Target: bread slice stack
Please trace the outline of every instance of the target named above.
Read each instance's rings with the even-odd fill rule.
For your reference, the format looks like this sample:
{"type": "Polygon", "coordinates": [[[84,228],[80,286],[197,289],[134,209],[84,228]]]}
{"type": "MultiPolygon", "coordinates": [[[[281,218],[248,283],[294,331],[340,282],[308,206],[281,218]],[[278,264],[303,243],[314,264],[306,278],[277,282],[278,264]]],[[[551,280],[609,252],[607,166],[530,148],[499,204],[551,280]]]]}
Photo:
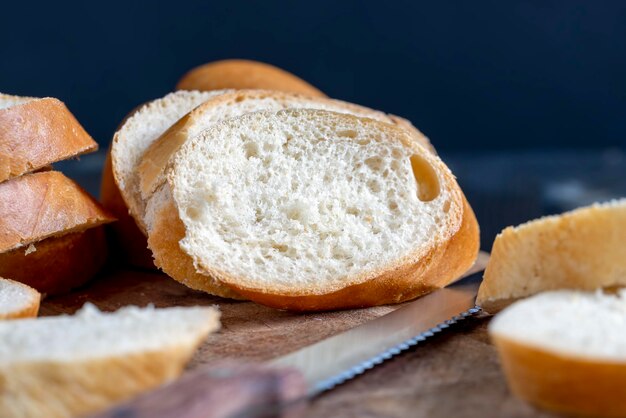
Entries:
{"type": "Polygon", "coordinates": [[[178,377],[186,363],[206,336],[219,328],[219,314],[216,309],[204,307],[155,309],[151,308],[125,307],[113,313],[103,313],[88,304],[74,316],[60,316],[0,321],[0,415],[15,417],[63,417],[84,416],[101,410],[178,377]]]}
{"type": "Polygon", "coordinates": [[[61,160],[74,157],[97,149],[97,145],[61,101],[51,98],[40,99],[5,95],[0,95],[0,221],[0,276],[25,283],[46,294],[62,293],[82,284],[96,273],[104,262],[107,252],[104,232],[100,226],[113,221],[113,217],[73,181],[58,172],[50,171],[50,165],[61,160]]]}
{"type": "Polygon", "coordinates": [[[407,120],[357,105],[323,97],[267,90],[219,90],[206,92],[178,91],[140,107],[121,126],[111,145],[111,177],[138,229],[148,237],[148,244],[157,266],[182,284],[217,296],[250,299],[273,307],[295,310],[322,310],[376,305],[407,300],[447,284],[472,265],[478,250],[478,227],[473,214],[452,174],[436,155],[428,139],[407,120]]]}

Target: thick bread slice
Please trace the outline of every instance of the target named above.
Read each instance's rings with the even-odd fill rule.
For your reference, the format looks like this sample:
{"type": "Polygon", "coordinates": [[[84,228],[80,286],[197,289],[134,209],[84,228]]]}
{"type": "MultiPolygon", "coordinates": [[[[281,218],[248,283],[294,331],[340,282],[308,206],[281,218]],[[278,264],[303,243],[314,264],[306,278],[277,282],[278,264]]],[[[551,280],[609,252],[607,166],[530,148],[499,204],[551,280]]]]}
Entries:
{"type": "Polygon", "coordinates": [[[0,182],[46,166],[50,164],[86,153],[97,150],[97,144],[87,133],[76,119],[62,102],[53,98],[36,98],[12,96],[0,93],[0,182]]]}
{"type": "Polygon", "coordinates": [[[321,97],[327,97],[324,93],[305,81],[286,71],[271,65],[255,61],[238,59],[232,59],[212,62],[202,65],[191,70],[183,76],[177,85],[177,90],[203,90],[201,91],[224,89],[263,89],[305,94],[310,96],[321,97]]]}
{"type": "Polygon", "coordinates": [[[133,217],[130,214],[122,196],[114,180],[111,165],[111,157],[109,148],[105,161],[102,173],[102,179],[100,193],[100,199],[105,208],[111,212],[113,216],[117,217],[117,222],[112,223],[107,227],[111,235],[111,240],[114,244],[113,252],[116,259],[129,265],[146,269],[155,269],[151,251],[148,249],[146,236],[139,228],[133,217]]]}
{"type": "Polygon", "coordinates": [[[489,327],[490,335],[498,350],[502,365],[512,392],[521,398],[537,406],[568,415],[602,417],[626,417],[626,320],[626,291],[622,290],[617,294],[589,293],[562,290],[543,293],[513,304],[495,317],[489,327]]]}
{"type": "Polygon", "coordinates": [[[276,92],[264,90],[243,90],[215,96],[194,109],[169,128],[160,138],[153,142],[144,154],[138,167],[142,198],[146,202],[155,190],[165,182],[165,173],[167,165],[171,157],[188,138],[192,138],[218,121],[240,116],[247,113],[258,111],[276,111],[292,108],[302,108],[326,110],[366,117],[388,123],[394,124],[398,123],[412,133],[417,141],[429,148],[431,147],[429,140],[406,120],[396,117],[395,119],[385,113],[354,104],[332,99],[306,96],[290,93],[276,92]]]}
{"type": "Polygon", "coordinates": [[[192,257],[198,271],[216,278],[250,299],[270,306],[295,310],[319,310],[368,306],[405,301],[445,284],[472,265],[478,251],[478,226],[453,176],[440,159],[418,144],[406,130],[379,121],[321,110],[300,109],[275,112],[257,112],[220,122],[185,143],[174,157],[168,180],[179,216],[185,228],[185,235],[179,246],[192,257]]]}
{"type": "Polygon", "coordinates": [[[105,263],[108,254],[108,250],[103,226],[97,226],[86,230],[48,238],[38,242],[0,254],[0,275],[30,285],[39,291],[48,295],[53,295],[65,293],[82,285],[98,273],[105,263]]]}
{"type": "Polygon", "coordinates": [[[168,94],[164,97],[150,102],[142,106],[128,117],[124,121],[114,136],[111,147],[111,158],[113,177],[125,203],[141,230],[145,233],[145,226],[143,222],[144,206],[140,193],[137,172],[137,165],[141,157],[150,144],[179,119],[194,108],[210,98],[225,92],[223,91],[208,92],[188,91],[180,91],[168,94]]]}
{"type": "Polygon", "coordinates": [[[11,319],[31,317],[36,317],[39,309],[41,295],[34,289],[24,284],[11,280],[0,277],[0,320],[5,319],[11,319]]]}
{"type": "Polygon", "coordinates": [[[626,286],[626,198],[606,203],[578,209],[559,216],[551,216],[528,222],[519,226],[506,228],[496,238],[478,295],[477,303],[489,312],[496,312],[516,300],[545,290],[568,289],[593,290],[602,287],[626,286]]]}
{"type": "Polygon", "coordinates": [[[0,254],[54,236],[58,236],[77,231],[82,231],[106,223],[112,222],[114,218],[105,210],[87,193],[74,182],[58,172],[50,171],[30,174],[15,178],[0,184],[0,254]]]}
{"type": "Polygon", "coordinates": [[[96,412],[177,377],[200,343],[212,332],[219,328],[219,314],[216,309],[203,307],[162,309],[127,307],[112,313],[102,313],[92,306],[86,306],[74,316],[61,316],[0,322],[0,407],[3,416],[20,417],[71,417],[96,412]]]}

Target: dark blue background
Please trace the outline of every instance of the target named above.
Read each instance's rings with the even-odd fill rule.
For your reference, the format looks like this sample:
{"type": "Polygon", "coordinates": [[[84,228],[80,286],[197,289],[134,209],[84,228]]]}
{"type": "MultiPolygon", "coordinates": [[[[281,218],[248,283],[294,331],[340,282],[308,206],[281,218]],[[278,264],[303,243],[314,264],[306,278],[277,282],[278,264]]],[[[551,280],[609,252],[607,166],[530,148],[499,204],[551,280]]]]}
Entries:
{"type": "Polygon", "coordinates": [[[602,147],[626,146],[626,1],[521,1],[352,1],[326,0],[281,2],[220,0],[183,2],[82,2],[69,6],[56,2],[3,2],[0,29],[0,91],[21,95],[56,96],[64,100],[91,134],[102,144],[107,144],[119,121],[137,104],[166,94],[187,69],[210,60],[237,57],[263,60],[292,71],[334,97],[352,101],[408,117],[431,138],[440,151],[511,148],[602,147]]]}

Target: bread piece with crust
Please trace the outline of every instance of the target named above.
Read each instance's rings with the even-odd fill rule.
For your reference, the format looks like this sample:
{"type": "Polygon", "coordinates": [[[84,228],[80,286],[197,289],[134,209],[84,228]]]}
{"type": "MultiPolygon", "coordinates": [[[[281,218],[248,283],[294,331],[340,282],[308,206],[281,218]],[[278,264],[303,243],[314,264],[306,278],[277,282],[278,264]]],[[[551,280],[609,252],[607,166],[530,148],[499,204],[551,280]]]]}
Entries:
{"type": "MultiPolygon", "coordinates": [[[[223,93],[223,91],[204,92],[194,91],[179,91],[150,102],[140,107],[129,116],[125,120],[115,134],[111,146],[111,162],[113,177],[121,195],[128,209],[140,228],[145,235],[145,225],[143,224],[144,204],[141,198],[137,170],[137,165],[141,157],[150,144],[179,119],[194,108],[210,98],[223,93]]],[[[102,176],[106,179],[109,176],[102,176]]]]}
{"type": "Polygon", "coordinates": [[[102,313],[89,304],[73,316],[58,316],[0,322],[0,380],[2,387],[0,394],[0,410],[5,416],[20,417],[58,417],[81,416],[97,412],[178,377],[189,359],[208,334],[219,328],[219,314],[216,309],[205,307],[159,309],[127,307],[112,313],[102,313]]]}
{"type": "Polygon", "coordinates": [[[296,94],[262,90],[241,90],[223,94],[213,97],[197,107],[179,120],[149,146],[138,165],[141,193],[143,200],[147,202],[154,191],[165,182],[166,168],[171,157],[188,138],[192,138],[205,129],[222,120],[240,116],[247,113],[259,111],[277,111],[285,109],[296,109],[301,108],[326,110],[366,117],[387,123],[399,125],[412,133],[416,141],[430,149],[431,145],[428,139],[408,121],[397,117],[393,117],[382,112],[358,105],[334,99],[307,96],[296,94]]]}
{"type": "Polygon", "coordinates": [[[250,60],[236,59],[229,59],[212,62],[196,67],[185,74],[175,87],[179,90],[197,90],[206,91],[222,89],[262,89],[304,94],[316,97],[326,97],[326,95],[310,84],[296,76],[286,71],[269,64],[250,60]]]}
{"type": "Polygon", "coordinates": [[[617,294],[591,293],[567,290],[542,293],[514,303],[497,315],[490,324],[489,331],[492,340],[496,346],[511,391],[517,396],[541,408],[567,415],[597,417],[626,417],[626,322],[626,290],[621,290],[617,294]]]}
{"type": "Polygon", "coordinates": [[[103,225],[81,231],[55,236],[0,254],[0,275],[27,284],[42,293],[49,295],[55,295],[65,293],[82,285],[97,274],[106,262],[108,254],[108,249],[103,225]]]}
{"type": "Polygon", "coordinates": [[[87,133],[76,119],[62,102],[54,98],[37,98],[13,96],[0,93],[0,182],[4,181],[41,168],[56,162],[97,150],[97,144],[87,133]]]}
{"type": "Polygon", "coordinates": [[[193,260],[199,272],[216,278],[244,296],[269,306],[294,310],[322,310],[370,306],[405,301],[445,285],[471,266],[478,252],[478,228],[475,218],[453,176],[442,161],[416,142],[406,130],[374,120],[321,110],[290,109],[277,112],[257,112],[220,122],[186,142],[174,157],[168,179],[174,202],[186,232],[179,245],[193,260]]]}
{"type": "Polygon", "coordinates": [[[114,221],[113,217],[94,199],[74,182],[59,172],[49,171],[29,174],[0,183],[0,253],[4,253],[45,239],[54,236],[64,235],[73,232],[81,231],[114,221]]]}
{"type": "Polygon", "coordinates": [[[626,286],[626,198],[614,201],[582,208],[556,216],[550,216],[528,222],[516,227],[508,227],[496,237],[488,264],[478,294],[477,303],[488,312],[496,312],[516,300],[547,290],[567,289],[590,290],[605,287],[626,286]]]}
{"type": "Polygon", "coordinates": [[[39,309],[41,295],[34,289],[22,283],[0,277],[0,320],[32,317],[36,317],[39,309]]]}
{"type": "MultiPolygon", "coordinates": [[[[201,289],[210,293],[233,298],[242,298],[219,283],[215,278],[205,277],[196,271],[192,261],[179,247],[178,241],[183,238],[184,230],[176,214],[168,211],[174,211],[174,206],[170,201],[169,187],[164,185],[169,160],[186,140],[193,137],[221,120],[237,117],[250,112],[271,110],[276,111],[289,108],[303,108],[322,109],[368,117],[387,123],[396,124],[396,120],[382,112],[357,105],[337,100],[264,90],[241,90],[215,96],[197,107],[178,121],[150,146],[144,154],[139,165],[139,173],[142,197],[146,203],[144,222],[151,237],[148,241],[157,265],[167,274],[193,288],[201,289]],[[159,188],[163,189],[157,198],[151,199],[154,192],[159,188]]],[[[411,127],[410,131],[417,142],[430,148],[430,144],[427,138],[407,121],[402,121],[400,125],[404,128],[411,127]]]]}

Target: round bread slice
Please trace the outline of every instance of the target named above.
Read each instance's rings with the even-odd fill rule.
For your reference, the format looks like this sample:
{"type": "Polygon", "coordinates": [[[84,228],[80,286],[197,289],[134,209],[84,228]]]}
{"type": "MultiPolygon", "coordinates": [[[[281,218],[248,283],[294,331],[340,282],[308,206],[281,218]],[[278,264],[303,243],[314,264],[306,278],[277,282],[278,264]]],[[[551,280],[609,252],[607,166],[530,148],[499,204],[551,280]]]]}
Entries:
{"type": "MultiPolygon", "coordinates": [[[[200,104],[214,96],[224,93],[224,91],[203,92],[195,91],[180,91],[168,94],[164,97],[150,102],[142,106],[127,117],[115,134],[111,146],[111,166],[114,180],[128,209],[142,231],[145,233],[145,227],[143,223],[144,205],[139,188],[139,180],[137,174],[137,165],[141,157],[150,144],[179,119],[200,104]]],[[[102,178],[110,178],[108,175],[102,178]]]]}
{"type": "Polygon", "coordinates": [[[0,379],[2,386],[0,393],[0,410],[3,416],[20,417],[69,417],[90,415],[133,397],[142,392],[171,381],[180,375],[185,365],[208,334],[219,328],[219,314],[216,309],[205,307],[156,309],[151,308],[126,307],[112,313],[102,313],[88,304],[72,317],[67,315],[0,322],[0,379]]]}
{"type": "Polygon", "coordinates": [[[489,333],[498,350],[499,356],[510,388],[515,395],[539,407],[568,415],[602,417],[626,417],[626,323],[626,291],[622,290],[616,294],[592,293],[565,290],[542,293],[515,303],[498,314],[489,325],[489,333]]]}
{"type": "Polygon", "coordinates": [[[274,307],[295,310],[321,310],[370,306],[405,301],[447,284],[471,266],[478,253],[478,228],[475,218],[453,176],[441,160],[416,142],[406,130],[374,120],[321,110],[292,109],[275,112],[257,112],[220,122],[185,143],[175,156],[168,178],[174,202],[186,232],[179,245],[193,260],[199,272],[216,278],[251,300],[274,307]]]}
{"type": "Polygon", "coordinates": [[[299,94],[276,92],[264,90],[241,90],[216,96],[204,102],[186,115],[173,125],[159,138],[151,144],[144,154],[138,166],[142,199],[147,202],[154,191],[165,182],[165,173],[167,165],[171,157],[188,138],[192,138],[218,121],[240,116],[247,113],[258,111],[276,111],[293,108],[320,109],[366,117],[384,122],[401,126],[411,132],[416,140],[428,148],[432,148],[429,140],[407,120],[397,117],[393,117],[382,112],[358,105],[333,99],[305,96],[299,94]]]}
{"type": "Polygon", "coordinates": [[[528,222],[516,227],[508,227],[496,237],[489,262],[486,268],[483,281],[479,289],[477,302],[484,310],[494,313],[516,300],[544,291],[562,289],[593,290],[604,287],[626,286],[626,247],[624,243],[626,236],[626,198],[601,204],[596,204],[559,215],[546,217],[528,222]]]}
{"type": "Polygon", "coordinates": [[[212,62],[202,65],[191,70],[183,76],[177,85],[177,90],[198,90],[202,91],[224,89],[263,89],[304,94],[316,97],[326,97],[324,93],[300,78],[284,70],[268,64],[251,60],[232,59],[212,62]]]}
{"type": "Polygon", "coordinates": [[[97,143],[93,140],[67,108],[64,103],[54,98],[37,98],[13,96],[0,93],[0,182],[34,171],[59,161],[97,150],[97,143]]]}
{"type": "Polygon", "coordinates": [[[34,289],[24,284],[18,282],[0,277],[0,320],[32,317],[36,317],[39,309],[41,295],[34,289]]]}
{"type": "Polygon", "coordinates": [[[29,174],[0,183],[0,254],[52,237],[89,229],[115,220],[100,204],[74,182],[59,172],[50,171],[29,174]]]}

